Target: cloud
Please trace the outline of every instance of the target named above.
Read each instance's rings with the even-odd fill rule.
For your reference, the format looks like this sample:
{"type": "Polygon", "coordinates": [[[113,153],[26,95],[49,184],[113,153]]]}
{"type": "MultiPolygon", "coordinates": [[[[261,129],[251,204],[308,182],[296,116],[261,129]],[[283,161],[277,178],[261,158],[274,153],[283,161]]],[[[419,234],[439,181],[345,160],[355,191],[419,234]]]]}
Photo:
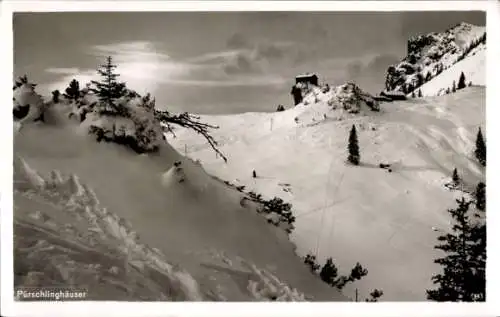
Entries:
{"type": "Polygon", "coordinates": [[[346,72],[348,73],[350,77],[357,77],[362,73],[363,69],[363,65],[361,61],[355,61],[350,63],[349,63],[346,68],[346,72]]]}
{"type": "Polygon", "coordinates": [[[386,71],[389,66],[396,63],[401,59],[396,56],[391,54],[381,54],[377,55],[366,56],[352,61],[346,64],[345,71],[345,80],[357,82],[363,89],[374,93],[380,91],[383,87],[386,71]]]}
{"type": "Polygon", "coordinates": [[[353,61],[347,65],[346,70],[347,74],[352,77],[357,77],[365,75],[370,75],[374,73],[378,73],[385,72],[390,65],[394,64],[400,60],[397,56],[390,54],[382,54],[367,58],[363,58],[353,61]]]}
{"type": "Polygon", "coordinates": [[[272,43],[274,44],[265,43],[267,44],[262,44],[258,46],[256,50],[256,54],[257,58],[264,59],[274,60],[275,59],[279,59],[283,58],[286,54],[287,50],[287,46],[277,43],[272,43]]]}
{"type": "Polygon", "coordinates": [[[213,52],[190,58],[185,60],[185,62],[190,63],[201,65],[216,65],[225,63],[229,59],[233,58],[242,53],[246,50],[229,50],[227,51],[213,52]]]}
{"type": "MultiPolygon", "coordinates": [[[[104,56],[113,56],[113,63],[119,66],[117,71],[120,75],[119,80],[126,82],[128,87],[141,93],[152,92],[156,91],[162,81],[168,80],[190,72],[195,66],[172,60],[168,55],[158,52],[153,44],[148,42],[128,42],[124,43],[114,43],[107,45],[98,45],[91,48],[88,53],[98,58],[102,65],[105,61],[104,56]]],[[[48,89],[64,89],[73,78],[78,80],[82,86],[91,81],[99,78],[95,69],[62,68],[53,67],[46,69],[46,72],[64,75],[56,82],[44,86],[48,89]]]]}
{"type": "Polygon", "coordinates": [[[226,47],[232,49],[236,49],[247,48],[251,47],[251,44],[245,36],[240,33],[233,33],[226,41],[226,47]]]}
{"type": "Polygon", "coordinates": [[[224,72],[227,74],[245,74],[254,73],[259,71],[259,66],[257,62],[254,57],[246,53],[242,53],[237,55],[234,59],[230,61],[223,66],[224,72]]]}
{"type": "MultiPolygon", "coordinates": [[[[125,43],[114,43],[106,45],[98,45],[91,48],[88,53],[98,58],[102,65],[105,61],[105,56],[112,56],[114,64],[118,66],[117,72],[121,75],[118,80],[126,82],[128,87],[142,94],[149,92],[153,94],[166,85],[219,86],[262,85],[275,85],[284,82],[283,77],[260,73],[261,69],[256,59],[256,50],[234,50],[211,53],[183,60],[174,60],[168,55],[158,51],[154,44],[149,42],[127,42],[125,43]]],[[[83,86],[93,80],[98,80],[99,76],[95,69],[63,68],[51,67],[44,71],[54,74],[61,75],[57,81],[39,87],[47,92],[57,89],[64,90],[72,79],[76,79],[83,86]]],[[[270,53],[266,51],[264,55],[270,53]]]]}
{"type": "Polygon", "coordinates": [[[79,69],[77,68],[49,68],[44,71],[55,74],[73,74],[78,73],[79,69]]]}

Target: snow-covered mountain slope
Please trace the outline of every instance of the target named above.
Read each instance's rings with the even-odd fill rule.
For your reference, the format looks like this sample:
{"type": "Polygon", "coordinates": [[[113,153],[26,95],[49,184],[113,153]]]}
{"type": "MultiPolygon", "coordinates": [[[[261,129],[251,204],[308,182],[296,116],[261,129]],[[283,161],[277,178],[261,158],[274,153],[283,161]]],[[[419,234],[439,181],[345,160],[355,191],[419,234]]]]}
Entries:
{"type": "Polygon", "coordinates": [[[413,37],[408,40],[407,55],[400,63],[389,67],[386,75],[385,92],[402,92],[410,96],[412,92],[422,89],[422,95],[442,95],[447,88],[451,89],[454,80],[457,84],[461,72],[464,72],[467,84],[471,81],[473,85],[484,85],[485,81],[486,28],[465,23],[461,23],[441,33],[432,33],[413,37]]]}
{"type": "Polygon", "coordinates": [[[454,84],[457,85],[461,74],[463,71],[467,85],[471,84],[475,86],[486,86],[486,45],[479,45],[468,54],[466,58],[454,64],[437,76],[433,78],[428,82],[424,83],[419,89],[421,90],[423,96],[438,96],[446,94],[447,90],[452,93],[452,88],[454,84]]]}
{"type": "Polygon", "coordinates": [[[162,143],[157,153],[138,155],[123,146],[110,143],[98,143],[82,129],[81,124],[67,118],[72,110],[67,104],[54,104],[45,113],[45,122],[23,121],[16,131],[14,141],[16,159],[15,228],[17,283],[28,285],[42,284],[35,278],[50,274],[50,284],[73,282],[82,287],[88,287],[92,298],[106,299],[195,300],[345,300],[344,296],[316,278],[295,254],[294,247],[285,232],[269,224],[250,207],[240,207],[241,193],[229,188],[206,173],[200,165],[179,155],[168,143],[162,143]],[[179,171],[175,169],[174,162],[181,162],[183,182],[179,181],[179,171]],[[85,201],[94,196],[98,198],[99,204],[85,201]]]}
{"type": "Polygon", "coordinates": [[[334,88],[325,94],[317,90],[305,97],[305,103],[283,112],[269,113],[250,113],[222,116],[203,116],[201,120],[221,126],[214,134],[229,160],[226,165],[216,158],[207,145],[201,143],[193,132],[185,129],[176,130],[176,139],[167,134],[169,143],[193,159],[199,159],[208,172],[218,177],[271,197],[277,196],[292,204],[296,219],[292,240],[297,244],[299,254],[318,253],[321,262],[331,255],[343,274],[358,261],[369,270],[368,276],[344,289],[347,296],[353,296],[355,286],[359,289],[361,299],[376,287],[385,291],[382,300],[425,300],[425,289],[432,287],[431,276],[440,268],[432,261],[440,254],[433,247],[440,232],[433,231],[433,227],[441,231],[449,229],[450,221],[446,209],[455,206],[454,197],[460,196],[461,192],[447,190],[444,185],[450,181],[453,168],[457,168],[468,189],[484,178],[484,169],[475,161],[472,152],[478,127],[485,128],[485,89],[481,87],[468,87],[454,94],[382,104],[379,111],[371,111],[358,97],[358,102],[367,110],[356,114],[348,112],[336,96],[344,88],[334,88]],[[361,154],[361,166],[346,165],[348,133],[354,123],[357,127],[361,154]],[[379,163],[391,163],[392,172],[379,168],[379,163]],[[252,177],[252,170],[256,170],[257,178],[252,177]]]}

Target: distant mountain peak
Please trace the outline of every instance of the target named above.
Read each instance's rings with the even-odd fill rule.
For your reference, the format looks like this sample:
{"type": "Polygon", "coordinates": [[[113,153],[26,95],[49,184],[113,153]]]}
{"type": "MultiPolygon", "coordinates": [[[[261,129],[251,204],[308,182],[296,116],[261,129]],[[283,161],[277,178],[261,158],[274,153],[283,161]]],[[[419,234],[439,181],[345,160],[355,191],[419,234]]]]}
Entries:
{"type": "MultiPolygon", "coordinates": [[[[485,47],[486,39],[486,28],[483,26],[477,26],[466,22],[462,22],[442,32],[434,32],[412,36],[408,39],[407,48],[407,54],[398,64],[389,66],[386,74],[385,87],[385,92],[400,92],[406,95],[410,95],[431,80],[438,76],[446,70],[464,59],[473,55],[479,50],[485,47]]],[[[446,84],[447,86],[437,91],[444,91],[453,84],[451,82],[446,84]]]]}

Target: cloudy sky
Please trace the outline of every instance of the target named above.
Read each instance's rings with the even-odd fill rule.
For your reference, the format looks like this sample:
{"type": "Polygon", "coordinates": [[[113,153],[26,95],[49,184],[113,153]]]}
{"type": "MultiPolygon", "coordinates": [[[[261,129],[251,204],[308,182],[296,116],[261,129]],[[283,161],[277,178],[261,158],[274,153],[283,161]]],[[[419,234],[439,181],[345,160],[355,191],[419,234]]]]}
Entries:
{"type": "Polygon", "coordinates": [[[56,89],[63,90],[72,78],[78,79],[82,85],[95,77],[95,68],[108,55],[113,56],[122,79],[131,88],[141,93],[148,91],[157,97],[157,107],[165,107],[174,111],[186,111],[200,113],[235,113],[249,111],[273,111],[278,104],[290,105],[292,100],[289,94],[296,74],[304,72],[317,72],[322,81],[336,85],[352,80],[368,91],[374,93],[381,91],[387,66],[401,59],[405,54],[407,37],[418,34],[444,30],[462,21],[485,26],[485,14],[480,12],[380,12],[376,13],[322,12],[158,12],[118,13],[63,12],[57,13],[14,13],[14,76],[26,74],[35,82],[43,93],[56,89]]]}

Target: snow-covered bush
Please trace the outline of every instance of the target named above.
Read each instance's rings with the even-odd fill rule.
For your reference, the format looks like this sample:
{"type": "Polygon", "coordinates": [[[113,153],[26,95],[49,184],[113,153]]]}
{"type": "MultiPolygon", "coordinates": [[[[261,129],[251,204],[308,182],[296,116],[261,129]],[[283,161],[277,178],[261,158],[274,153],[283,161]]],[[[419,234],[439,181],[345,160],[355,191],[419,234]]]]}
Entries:
{"type": "Polygon", "coordinates": [[[35,90],[36,84],[30,83],[25,75],[14,84],[13,99],[13,114],[15,118],[19,120],[42,121],[44,120],[44,112],[50,107],[50,103],[45,102],[41,96],[35,90]]]}

